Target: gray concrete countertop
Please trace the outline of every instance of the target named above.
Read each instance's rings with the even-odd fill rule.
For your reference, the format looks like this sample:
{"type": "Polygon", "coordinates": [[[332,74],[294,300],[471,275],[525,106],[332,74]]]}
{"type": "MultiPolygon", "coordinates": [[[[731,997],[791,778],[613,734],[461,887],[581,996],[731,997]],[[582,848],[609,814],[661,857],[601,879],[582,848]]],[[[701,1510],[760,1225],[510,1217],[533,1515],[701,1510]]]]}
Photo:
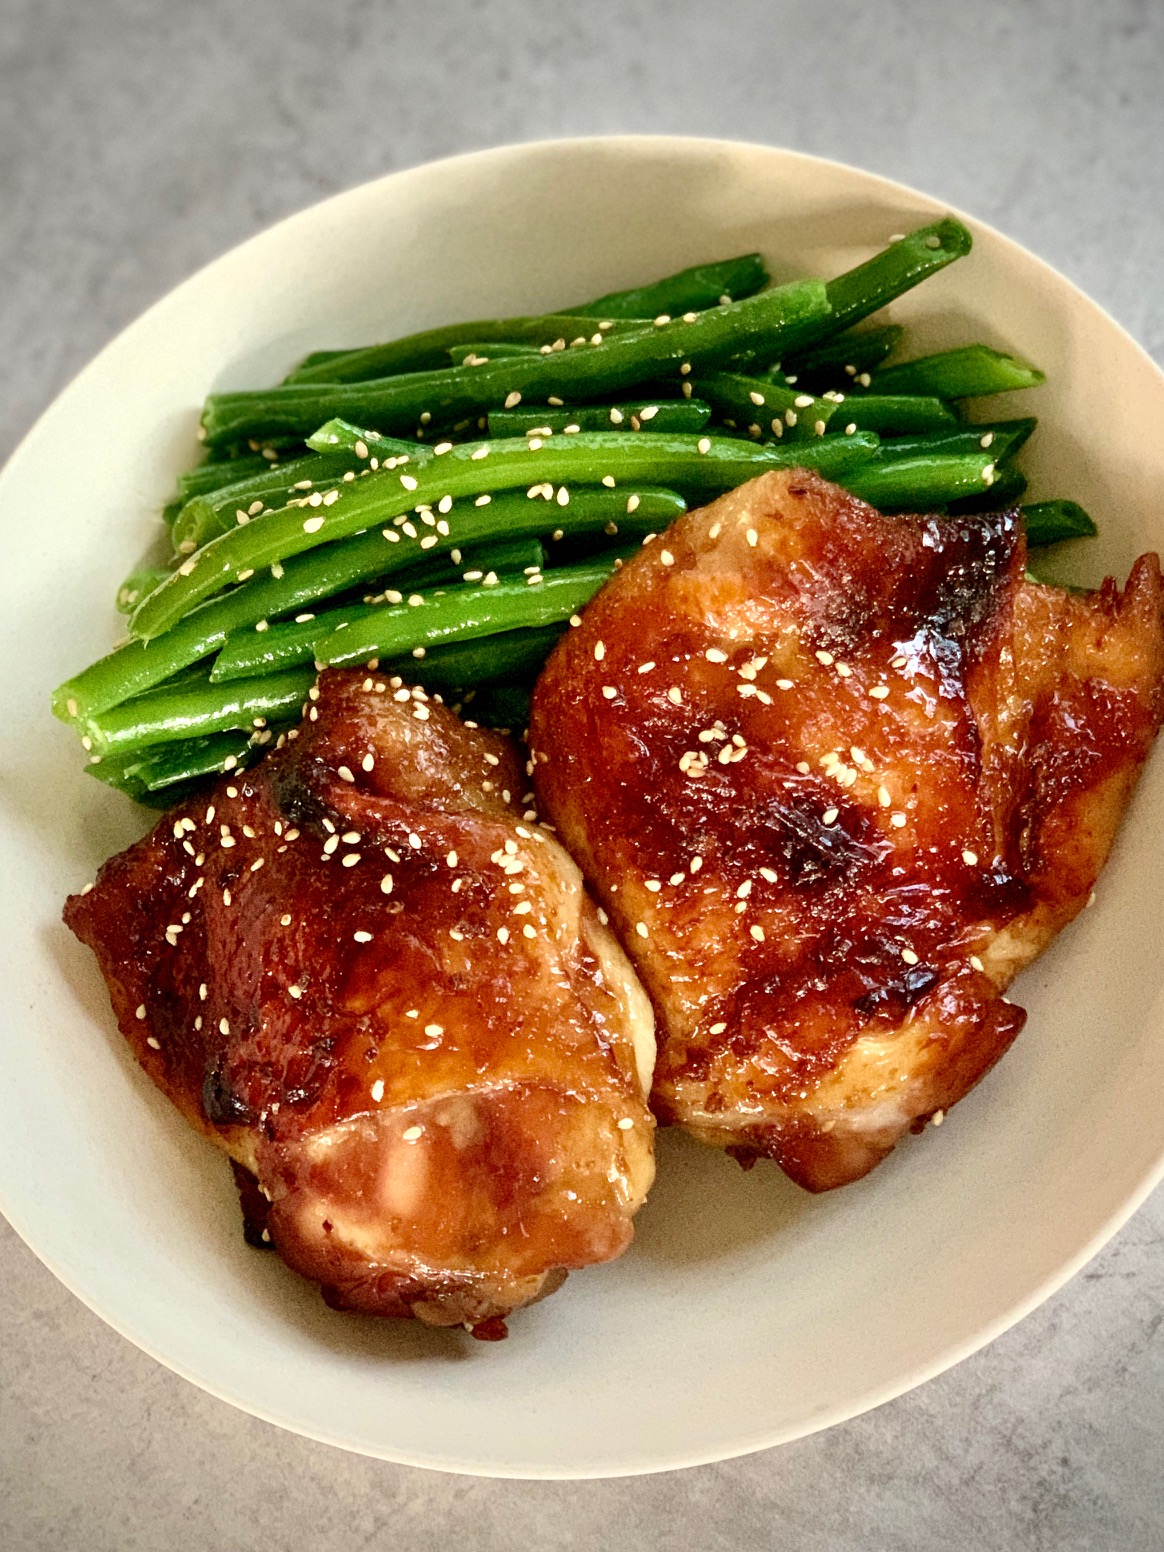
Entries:
{"type": "MultiPolygon", "coordinates": [[[[1164,359],[1164,92],[1164,9],[1150,0],[900,0],[896,3],[652,0],[533,6],[506,0],[411,5],[389,0],[200,0],[5,0],[0,9],[0,456],[4,455],[71,376],[140,310],[215,255],[281,216],[358,181],[447,153],[515,140],[581,133],[661,130],[757,140],[825,154],[907,181],[994,223],[1064,271],[1164,359]]],[[[161,1368],[90,1315],[0,1222],[0,1546],[13,1552],[300,1552],[392,1547],[502,1549],[792,1549],[796,1552],[981,1552],[1147,1552],[1164,1547],[1164,1195],[1158,1193],[1075,1282],[993,1346],[927,1386],[854,1422],[774,1452],[678,1474],[613,1482],[533,1484],[467,1480],[394,1467],[307,1442],[230,1409],[161,1368]]]]}

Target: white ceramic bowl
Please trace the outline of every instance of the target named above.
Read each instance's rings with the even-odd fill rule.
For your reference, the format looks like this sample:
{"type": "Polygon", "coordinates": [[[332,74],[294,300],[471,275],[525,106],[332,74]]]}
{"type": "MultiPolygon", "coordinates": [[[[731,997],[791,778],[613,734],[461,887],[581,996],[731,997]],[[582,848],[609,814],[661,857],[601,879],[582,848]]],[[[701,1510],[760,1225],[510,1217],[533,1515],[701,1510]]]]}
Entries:
{"type": "MultiPolygon", "coordinates": [[[[602,1476],[673,1468],[774,1445],[851,1416],[920,1383],[991,1340],[1073,1274],[1135,1209],[1164,1168],[1164,960],[1158,950],[1159,877],[1164,876],[1164,783],[1159,762],[1148,772],[1099,890],[1099,901],[1019,984],[1031,1019],[1013,1051],[938,1131],[907,1142],[865,1181],[820,1199],[802,1194],[769,1165],[750,1172],[673,1134],[660,1138],[659,1179],[625,1259],[572,1277],[560,1294],[514,1320],[504,1345],[333,1313],[278,1261],[246,1249],[226,1160],[193,1135],[139,1072],[116,1031],[94,960],[59,924],[62,899],[144,828],[142,813],[82,775],[74,737],[48,716],[49,688],[114,641],[113,589],[146,545],[175,473],[194,458],[198,404],[211,388],[267,384],[310,348],[360,343],[449,319],[532,311],[757,247],[779,277],[839,271],[942,208],[920,194],[842,166],[763,147],[693,140],[621,138],[507,148],[433,164],[361,187],[287,220],[201,271],[133,324],[60,396],[16,454],[1,481],[0,657],[8,664],[0,818],[4,1024],[0,1039],[0,1206],[37,1254],[79,1297],[130,1340],[216,1395],[290,1429],[370,1455],[462,1472],[533,1477],[602,1476]]],[[[1101,309],[1024,250],[974,221],[975,252],[893,308],[918,348],[982,338],[1031,356],[1049,379],[1020,402],[1043,418],[1029,461],[1035,493],[1074,495],[1095,512],[1103,536],[1071,562],[1093,577],[1163,543],[1164,377],[1101,309]]]]}

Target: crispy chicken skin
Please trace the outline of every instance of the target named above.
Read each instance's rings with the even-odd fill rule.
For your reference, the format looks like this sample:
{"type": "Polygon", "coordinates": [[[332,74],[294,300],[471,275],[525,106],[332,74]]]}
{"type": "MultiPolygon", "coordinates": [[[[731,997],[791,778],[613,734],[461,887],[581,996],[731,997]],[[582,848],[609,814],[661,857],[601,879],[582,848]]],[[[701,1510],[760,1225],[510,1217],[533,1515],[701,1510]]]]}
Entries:
{"type": "Polygon", "coordinates": [[[234,1159],[252,1235],[269,1238],[290,1266],[319,1283],[332,1306],[504,1335],[503,1316],[557,1288],[569,1270],[619,1256],[653,1177],[653,1123],[645,1101],[654,1053],[651,1008],[624,955],[585,893],[578,870],[547,830],[522,818],[520,765],[508,739],[470,727],[420,692],[353,671],[323,673],[298,735],[255,768],[172,810],[149,836],[105,864],[92,891],[68,900],[64,920],[97,954],[121,1029],[150,1076],[188,1119],[234,1159]]]}
{"type": "Polygon", "coordinates": [[[655,1004],[661,1042],[652,1100],[658,1116],[747,1161],[767,1155],[810,1191],[848,1184],[875,1166],[901,1137],[960,1100],[1004,1052],[1026,1019],[1001,993],[1086,903],[1164,710],[1161,576],[1155,555],[1138,560],[1122,595],[1112,581],[1083,597],[1024,581],[1025,546],[1019,514],[887,518],[816,476],[798,471],[767,474],[680,520],[614,577],[556,649],[535,691],[530,737],[539,799],[611,917],[655,1004]]]}

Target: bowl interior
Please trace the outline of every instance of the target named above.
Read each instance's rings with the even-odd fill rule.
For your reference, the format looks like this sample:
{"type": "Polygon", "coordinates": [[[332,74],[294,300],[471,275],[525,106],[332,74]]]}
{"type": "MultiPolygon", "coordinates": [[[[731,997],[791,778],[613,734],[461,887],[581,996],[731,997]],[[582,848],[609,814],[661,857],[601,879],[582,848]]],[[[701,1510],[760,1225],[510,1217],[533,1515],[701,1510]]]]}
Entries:
{"type": "MultiPolygon", "coordinates": [[[[1031,1019],[1008,1058],[948,1118],[854,1187],[814,1200],[767,1166],[749,1173],[677,1135],[661,1136],[659,1179],[624,1260],[574,1276],[555,1298],[514,1319],[504,1345],[335,1314],[274,1259],[245,1249],[226,1162],[187,1129],[135,1067],[114,1026],[94,961],[59,924],[62,899],[146,826],[141,812],[81,774],[75,740],[47,714],[50,687],[115,641],[113,590],[150,542],[175,472],[195,458],[197,406],[210,388],[269,383],[308,349],[363,343],[447,319],[537,310],[726,254],[760,248],[778,278],[838,271],[941,208],[919,194],[837,165],[766,148],[687,140],[620,139],[511,148],[436,164],[361,187],[281,224],[197,274],[118,338],[47,411],[0,480],[0,519],[9,562],[0,575],[0,637],[11,665],[0,790],[4,1085],[0,1086],[0,1206],[45,1262],[105,1319],[151,1354],[220,1396],[293,1430],[393,1460],[471,1472],[532,1476],[613,1475],[714,1459],[790,1439],[888,1399],[980,1346],[1068,1277],[1142,1199],[1164,1160],[1164,1042],[1159,1038],[1164,971],[1146,904],[1164,867],[1164,787],[1158,762],[1143,781],[1096,903],[1022,980],[1016,993],[1031,1019]]],[[[1074,495],[1095,513],[1102,538],[1056,561],[1064,578],[1094,579],[1162,542],[1156,494],[1164,485],[1164,377],[1106,316],[1045,265],[974,222],[975,253],[893,308],[918,350],[980,338],[1030,356],[1048,372],[1048,384],[1015,400],[1043,420],[1026,460],[1035,495],[1074,495]]]]}

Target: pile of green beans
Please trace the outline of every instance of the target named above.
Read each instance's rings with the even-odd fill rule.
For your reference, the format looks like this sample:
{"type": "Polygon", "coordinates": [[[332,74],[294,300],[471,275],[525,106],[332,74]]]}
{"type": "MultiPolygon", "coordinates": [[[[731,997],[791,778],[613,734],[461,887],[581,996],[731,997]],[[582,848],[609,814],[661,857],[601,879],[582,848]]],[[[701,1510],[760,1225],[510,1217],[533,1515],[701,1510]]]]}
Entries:
{"type": "MultiPolygon", "coordinates": [[[[563,628],[629,555],[688,509],[768,469],[811,467],[885,511],[977,511],[1020,499],[1026,482],[1014,459],[1036,427],[1034,418],[971,421],[967,401],[1040,384],[1038,368],[981,343],[899,362],[902,327],[863,320],[971,249],[969,232],[948,218],[906,235],[842,276],[771,286],[759,254],[714,262],[550,314],[454,323],[379,344],[315,351],[273,389],[210,395],[201,420],[208,458],[182,475],[165,510],[169,559],[153,556],[121,584],[116,605],[128,618],[130,639],[56,689],[52,709],[83,737],[92,774],[141,802],[166,805],[217,773],[244,767],[283,738],[320,666],[366,664],[465,706],[476,719],[520,727],[532,683],[563,628]]],[[[1052,500],[1026,508],[1028,542],[1042,546],[1096,531],[1077,504],[1052,500]]]]}

